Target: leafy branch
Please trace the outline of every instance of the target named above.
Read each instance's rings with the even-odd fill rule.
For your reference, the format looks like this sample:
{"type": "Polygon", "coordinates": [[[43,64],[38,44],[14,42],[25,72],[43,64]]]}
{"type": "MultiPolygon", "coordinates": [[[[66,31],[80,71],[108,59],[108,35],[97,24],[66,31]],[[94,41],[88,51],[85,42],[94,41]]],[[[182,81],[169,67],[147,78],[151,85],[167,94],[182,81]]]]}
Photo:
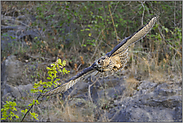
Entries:
{"type": "MultiPolygon", "coordinates": [[[[43,92],[50,91],[46,89],[54,85],[54,87],[58,86],[60,84],[56,83],[60,80],[58,77],[57,73],[59,72],[63,74],[67,74],[71,71],[67,71],[64,67],[66,65],[66,61],[64,59],[62,63],[60,58],[55,63],[51,64],[51,67],[47,67],[49,77],[47,77],[48,82],[42,82],[42,80],[41,79],[38,83],[34,83],[33,89],[31,89],[31,93],[40,93],[36,99],[32,99],[34,100],[27,106],[30,106],[29,109],[21,110],[22,113],[24,113],[23,118],[22,116],[21,122],[23,122],[26,116],[29,114],[31,115],[32,119],[34,119],[38,120],[38,114],[34,112],[31,112],[31,108],[32,109],[34,105],[39,104],[40,104],[38,100],[42,95],[43,92]],[[41,87],[44,89],[39,89],[41,87]]],[[[17,110],[15,106],[17,105],[16,102],[6,101],[6,103],[1,110],[2,114],[2,116],[1,120],[8,120],[12,121],[13,118],[19,119],[19,116],[15,114],[14,115],[14,111],[18,111],[17,110]],[[9,115],[8,113],[9,111],[9,115]]]]}
{"type": "Polygon", "coordinates": [[[42,82],[42,81],[41,79],[38,83],[34,83],[34,84],[33,88],[35,89],[31,89],[31,92],[34,93],[40,92],[40,93],[36,100],[33,99],[33,100],[34,101],[27,106],[31,106],[28,111],[27,109],[21,111],[24,113],[25,113],[25,114],[22,119],[21,122],[23,122],[25,117],[26,117],[26,115],[30,112],[30,114],[32,117],[33,118],[37,120],[38,120],[38,114],[34,113],[36,112],[31,112],[30,111],[32,108],[35,104],[39,104],[38,99],[42,96],[42,92],[43,94],[49,86],[50,88],[53,84],[55,88],[57,86],[58,86],[57,80],[58,81],[61,79],[58,79],[57,73],[60,72],[63,74],[67,74],[71,71],[67,71],[64,67],[66,65],[66,61],[65,60],[62,62],[61,63],[61,59],[59,59],[53,64],[51,64],[51,67],[47,67],[49,77],[46,78],[50,81],[46,82],[42,82]],[[43,89],[39,89],[37,88],[41,87],[42,85],[43,89]]]}
{"type": "Polygon", "coordinates": [[[1,110],[2,114],[2,116],[1,120],[5,120],[9,119],[11,122],[14,116],[17,120],[19,117],[19,116],[13,113],[15,112],[12,111],[17,111],[16,107],[15,109],[16,103],[17,102],[7,101],[6,102],[6,103],[1,110]],[[9,111],[9,115],[8,113],[9,111]]]}

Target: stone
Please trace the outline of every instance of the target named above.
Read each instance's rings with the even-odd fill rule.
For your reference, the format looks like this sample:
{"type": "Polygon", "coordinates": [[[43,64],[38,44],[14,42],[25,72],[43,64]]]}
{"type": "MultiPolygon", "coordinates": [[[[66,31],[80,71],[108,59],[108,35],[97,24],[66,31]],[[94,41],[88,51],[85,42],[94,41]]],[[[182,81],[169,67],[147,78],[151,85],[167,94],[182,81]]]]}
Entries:
{"type": "Polygon", "coordinates": [[[20,81],[22,77],[22,71],[23,63],[17,60],[16,57],[17,56],[12,55],[11,56],[7,56],[9,57],[5,60],[6,71],[7,75],[7,83],[13,85],[20,85],[21,83],[20,81]]]}

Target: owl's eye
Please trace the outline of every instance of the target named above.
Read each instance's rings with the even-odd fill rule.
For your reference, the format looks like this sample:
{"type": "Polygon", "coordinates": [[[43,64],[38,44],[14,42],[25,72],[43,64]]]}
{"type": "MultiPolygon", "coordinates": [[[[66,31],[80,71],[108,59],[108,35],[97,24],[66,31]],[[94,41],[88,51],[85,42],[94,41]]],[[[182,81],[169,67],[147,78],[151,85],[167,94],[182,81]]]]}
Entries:
{"type": "Polygon", "coordinates": [[[98,62],[99,65],[101,63],[99,59],[98,62]]]}

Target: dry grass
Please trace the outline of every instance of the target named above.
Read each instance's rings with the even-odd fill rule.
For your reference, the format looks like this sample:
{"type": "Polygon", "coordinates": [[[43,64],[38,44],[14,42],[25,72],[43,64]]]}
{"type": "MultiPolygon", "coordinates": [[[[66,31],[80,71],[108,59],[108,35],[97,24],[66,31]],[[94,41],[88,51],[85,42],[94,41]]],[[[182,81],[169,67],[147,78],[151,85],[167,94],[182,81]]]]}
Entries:
{"type": "Polygon", "coordinates": [[[126,84],[125,82],[126,86],[125,96],[132,96],[133,95],[133,91],[137,89],[136,88],[139,83],[140,82],[133,77],[128,78],[126,80],[126,84]]]}
{"type": "MultiPolygon", "coordinates": [[[[46,101],[42,102],[42,105],[45,105],[43,106],[48,108],[43,110],[45,111],[41,113],[40,116],[43,121],[48,120],[48,119],[52,122],[62,122],[60,121],[69,122],[94,122],[94,115],[92,110],[93,110],[92,104],[89,102],[84,102],[85,104],[84,106],[79,108],[71,103],[67,103],[64,105],[63,106],[63,102],[59,101],[61,102],[52,101],[50,98],[50,101],[46,101]],[[55,102],[57,103],[54,103],[55,102]]],[[[78,100],[74,100],[73,98],[73,102],[75,102],[78,100]]]]}

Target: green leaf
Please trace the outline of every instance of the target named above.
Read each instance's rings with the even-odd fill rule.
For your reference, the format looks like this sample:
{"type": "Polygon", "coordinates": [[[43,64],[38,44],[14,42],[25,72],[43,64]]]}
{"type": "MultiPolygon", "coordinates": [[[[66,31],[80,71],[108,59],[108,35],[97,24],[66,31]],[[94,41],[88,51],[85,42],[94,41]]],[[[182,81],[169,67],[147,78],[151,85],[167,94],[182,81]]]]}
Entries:
{"type": "Polygon", "coordinates": [[[46,78],[49,80],[52,78],[48,77],[46,78]]]}
{"type": "Polygon", "coordinates": [[[16,102],[12,102],[12,106],[16,106],[16,102]]]}
{"type": "Polygon", "coordinates": [[[40,104],[38,100],[35,101],[37,102],[35,103],[40,104]]]}
{"type": "Polygon", "coordinates": [[[15,115],[16,119],[19,119],[19,116],[17,115],[15,115]]]}
{"type": "Polygon", "coordinates": [[[6,120],[5,116],[4,116],[0,119],[2,120],[6,120]]]}
{"type": "Polygon", "coordinates": [[[31,116],[37,120],[40,120],[37,118],[38,116],[39,115],[34,112],[32,114],[30,111],[31,116]]]}
{"type": "Polygon", "coordinates": [[[66,64],[66,61],[65,60],[62,62],[63,66],[67,65],[66,64]]]}
{"type": "Polygon", "coordinates": [[[34,93],[39,92],[35,89],[31,89],[30,92],[32,93],[34,93]]]}
{"type": "Polygon", "coordinates": [[[35,105],[35,101],[34,98],[32,104],[35,105]]]}
{"type": "Polygon", "coordinates": [[[11,110],[16,111],[18,110],[14,107],[12,107],[13,109],[11,110]]]}
{"type": "Polygon", "coordinates": [[[43,85],[47,83],[45,82],[42,83],[43,85]]]}
{"type": "Polygon", "coordinates": [[[58,59],[58,64],[61,65],[61,59],[58,59]]]}

